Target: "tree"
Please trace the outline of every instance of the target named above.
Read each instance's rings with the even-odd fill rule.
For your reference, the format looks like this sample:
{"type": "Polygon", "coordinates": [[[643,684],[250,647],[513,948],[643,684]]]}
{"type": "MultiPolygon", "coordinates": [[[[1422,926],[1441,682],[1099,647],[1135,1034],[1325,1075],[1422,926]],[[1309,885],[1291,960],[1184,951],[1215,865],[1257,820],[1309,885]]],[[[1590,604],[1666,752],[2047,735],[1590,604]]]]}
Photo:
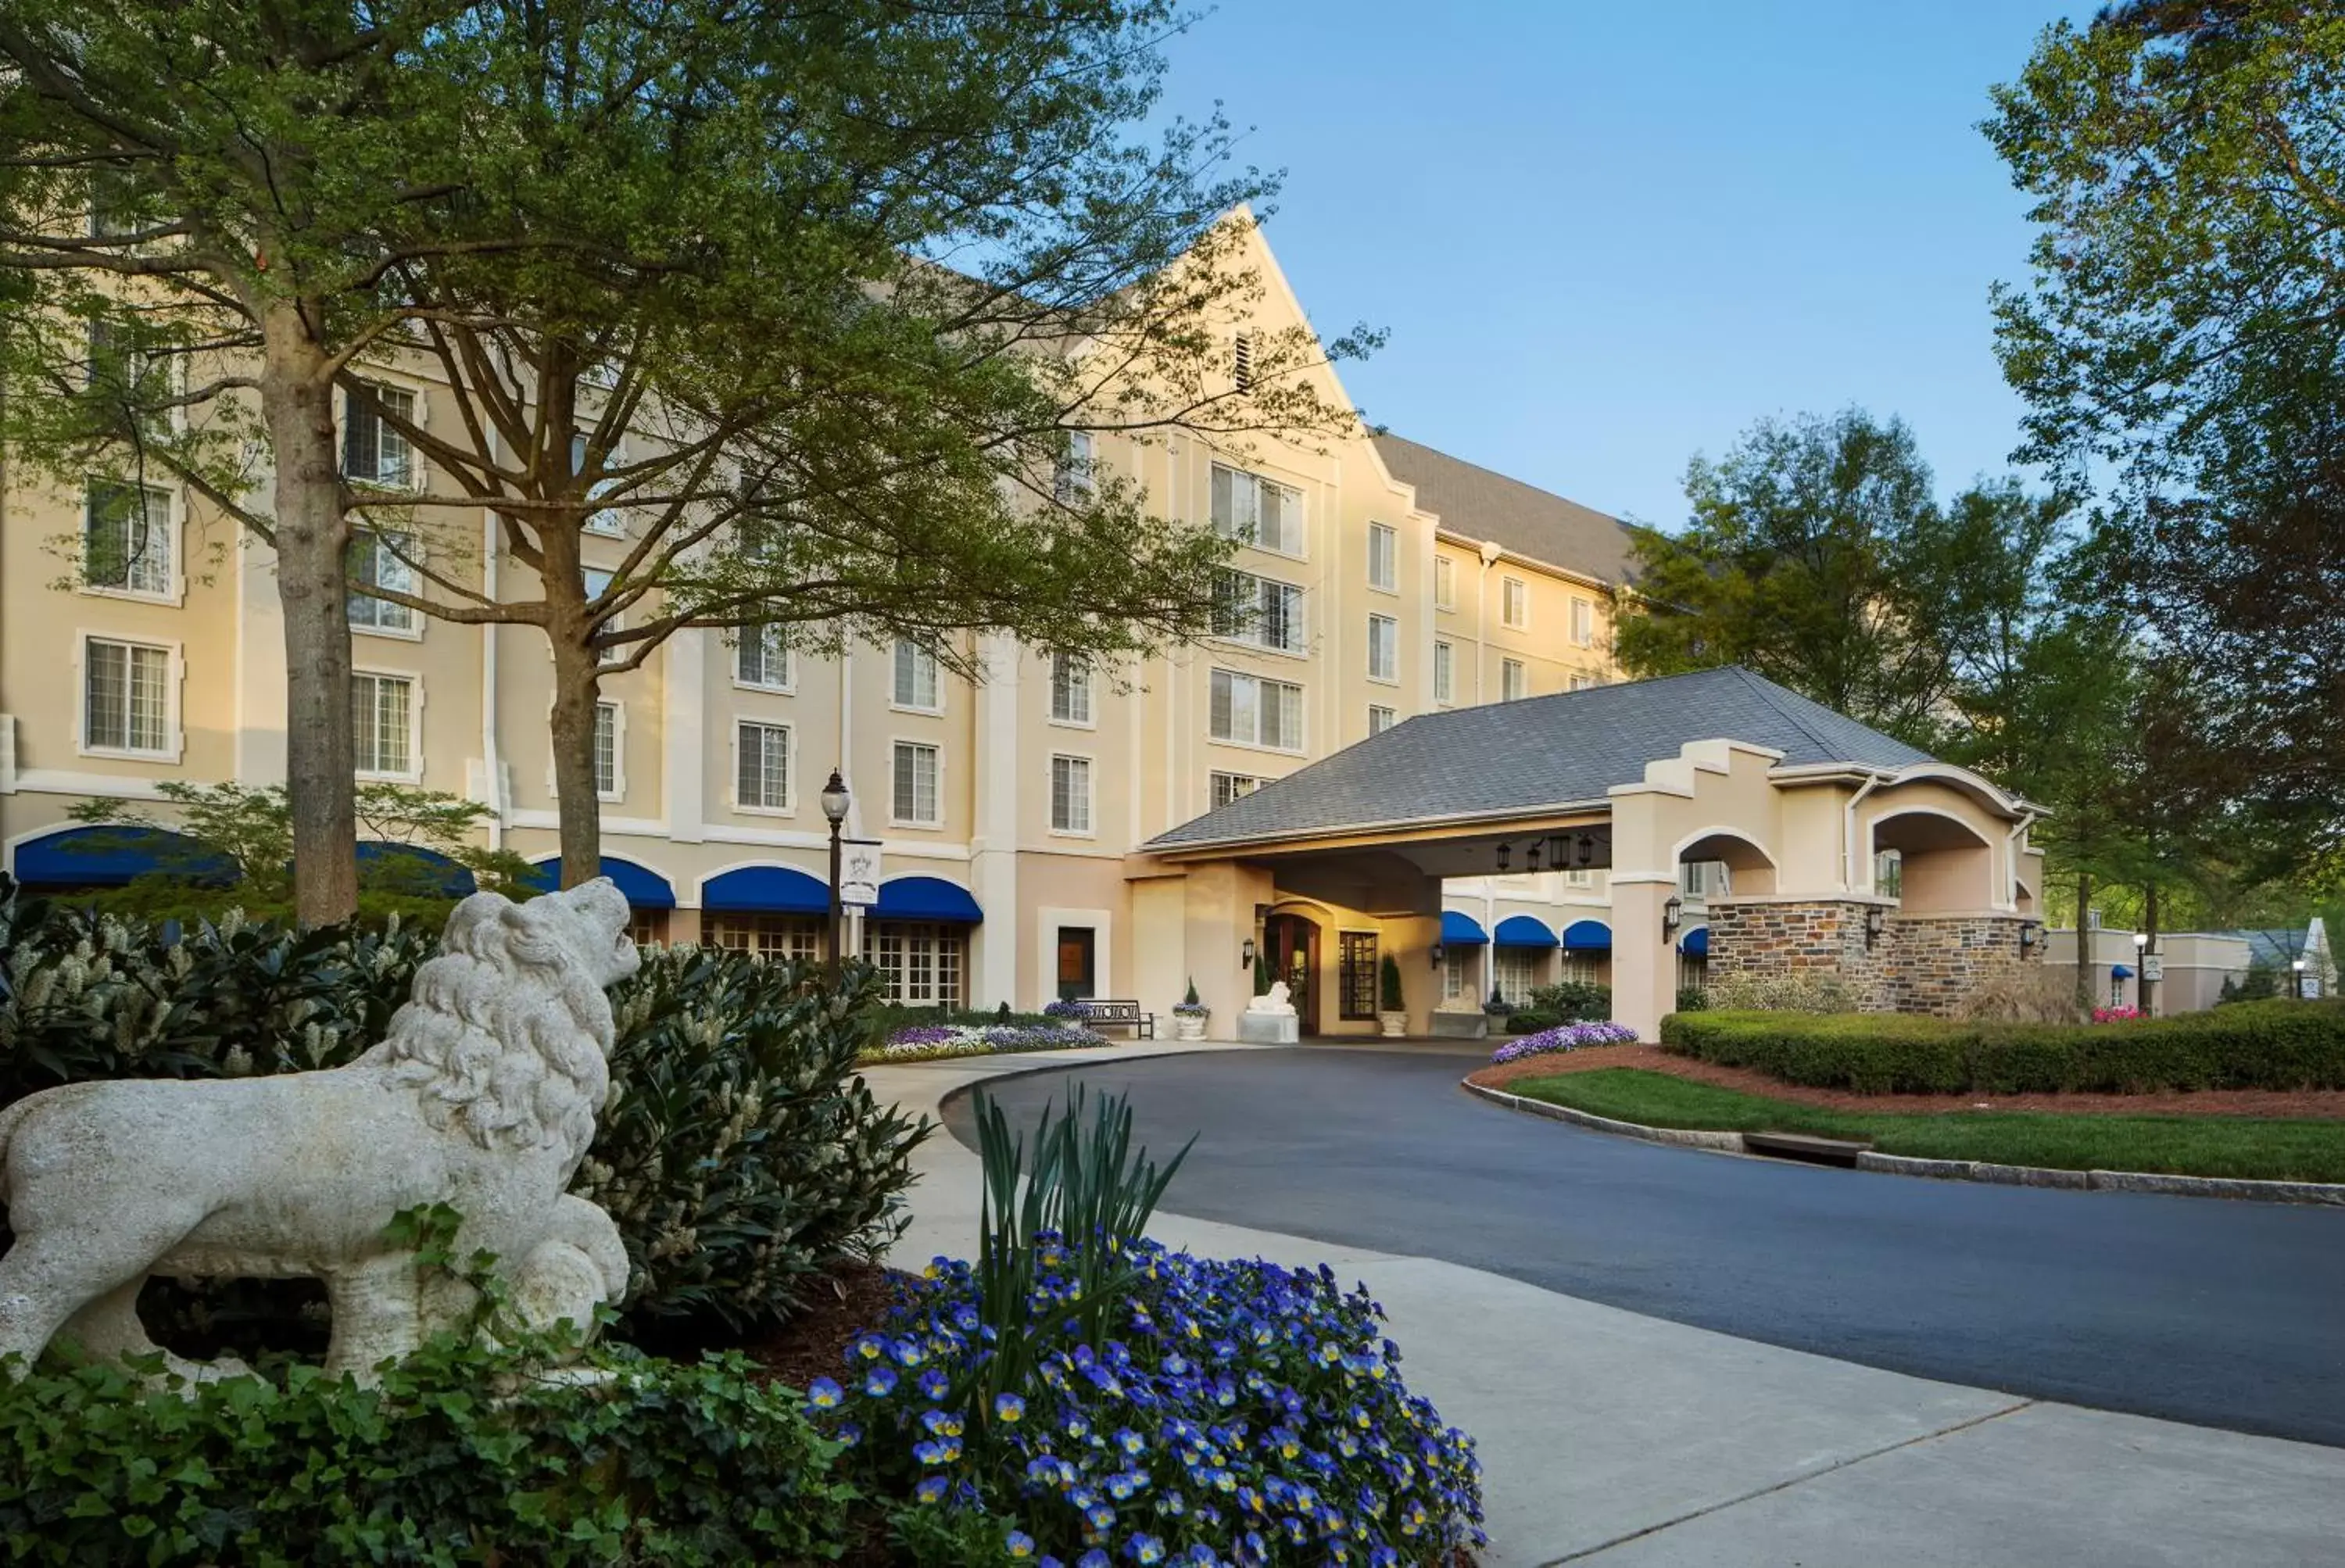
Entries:
{"type": "Polygon", "coordinates": [[[2331,646],[2345,596],[2345,271],[2334,238],[2345,211],[2345,13],[2301,0],[2138,0],[2106,10],[2088,25],[2050,26],[2017,82],[1997,88],[1985,132],[2035,203],[2032,280],[1995,290],[1998,349],[2007,378],[2029,402],[2025,458],[2108,483],[2111,579],[2157,639],[2209,690],[2208,742],[2225,760],[2238,809],[2263,818],[2265,840],[2288,846],[2296,866],[2334,876],[2345,847],[2345,815],[2333,782],[2345,760],[2345,680],[2331,646]]]}

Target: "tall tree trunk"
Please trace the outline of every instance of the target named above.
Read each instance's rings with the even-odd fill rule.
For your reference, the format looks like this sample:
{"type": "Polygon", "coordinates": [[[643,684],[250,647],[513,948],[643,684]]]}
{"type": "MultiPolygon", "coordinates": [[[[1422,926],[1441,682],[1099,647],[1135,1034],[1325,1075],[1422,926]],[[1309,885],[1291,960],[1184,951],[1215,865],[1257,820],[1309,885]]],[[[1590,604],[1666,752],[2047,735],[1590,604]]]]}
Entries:
{"type": "Polygon", "coordinates": [[[323,352],[307,329],[299,301],[279,299],[261,313],[267,372],[262,397],[275,459],[274,517],[278,582],[282,610],[288,687],[288,774],[297,919],[308,926],[344,921],[357,913],[356,823],[350,639],[347,615],[345,565],[349,534],[336,443],[333,390],[323,352]]]}
{"type": "Polygon", "coordinates": [[[2099,1004],[2093,981],[2094,967],[2093,932],[2088,923],[2094,879],[2089,871],[2080,870],[2077,874],[2076,993],[2079,1006],[2088,1010],[2099,1004]]]}
{"type": "Polygon", "coordinates": [[[556,789],[562,887],[574,887],[599,875],[599,799],[594,762],[595,714],[599,689],[595,652],[557,633],[553,636],[555,687],[551,716],[551,735],[556,789]]]}

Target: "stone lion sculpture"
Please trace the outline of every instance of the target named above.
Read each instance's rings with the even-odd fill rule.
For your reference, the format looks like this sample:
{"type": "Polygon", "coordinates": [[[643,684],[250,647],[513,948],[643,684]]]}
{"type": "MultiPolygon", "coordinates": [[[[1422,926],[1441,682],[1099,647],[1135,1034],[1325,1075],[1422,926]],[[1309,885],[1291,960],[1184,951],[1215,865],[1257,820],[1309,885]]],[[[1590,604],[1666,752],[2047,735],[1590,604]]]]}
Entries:
{"type": "MultiPolygon", "coordinates": [[[[381,1042],[340,1069],[243,1079],[89,1081],[42,1092],[0,1112],[0,1196],[17,1239],[0,1261],[0,1358],[19,1353],[28,1365],[59,1335],[96,1355],[156,1353],[135,1308],[147,1277],[319,1277],[326,1283],[332,1317],[327,1370],[369,1380],[381,1361],[410,1353],[434,1329],[458,1321],[474,1300],[468,1286],[431,1280],[386,1229],[400,1211],[444,1202],[462,1215],[455,1256],[492,1252],[524,1322],[591,1324],[594,1306],[624,1291],[629,1262],[614,1223],[600,1207],[564,1192],[594,1135],[595,1114],[607,1098],[614,1017],[604,988],[638,969],[624,897],[605,879],[521,904],[484,891],[462,901],[381,1042]]],[[[234,1360],[198,1364],[167,1356],[168,1368],[196,1380],[243,1371],[234,1360]]]]}

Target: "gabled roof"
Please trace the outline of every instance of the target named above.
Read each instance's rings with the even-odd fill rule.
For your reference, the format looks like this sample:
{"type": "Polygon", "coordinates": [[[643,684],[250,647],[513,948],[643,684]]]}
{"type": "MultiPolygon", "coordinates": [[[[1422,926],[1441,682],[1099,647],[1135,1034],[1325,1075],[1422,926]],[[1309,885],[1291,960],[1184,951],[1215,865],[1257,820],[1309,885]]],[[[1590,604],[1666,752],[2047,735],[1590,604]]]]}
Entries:
{"type": "Polygon", "coordinates": [[[1154,838],[1148,847],[1166,850],[1381,827],[1416,820],[1498,816],[1603,801],[1611,786],[1642,782],[1648,761],[1676,757],[1689,742],[1726,738],[1781,751],[1785,767],[1844,764],[1874,769],[1899,769],[1934,760],[1927,754],[1736,666],[1695,673],[1417,716],[1154,838]]]}
{"type": "Polygon", "coordinates": [[[1391,474],[1414,487],[1418,505],[1437,514],[1445,531],[1495,544],[1517,555],[1615,585],[1631,580],[1634,531],[1621,521],[1534,486],[1398,436],[1379,433],[1373,441],[1391,474]]]}

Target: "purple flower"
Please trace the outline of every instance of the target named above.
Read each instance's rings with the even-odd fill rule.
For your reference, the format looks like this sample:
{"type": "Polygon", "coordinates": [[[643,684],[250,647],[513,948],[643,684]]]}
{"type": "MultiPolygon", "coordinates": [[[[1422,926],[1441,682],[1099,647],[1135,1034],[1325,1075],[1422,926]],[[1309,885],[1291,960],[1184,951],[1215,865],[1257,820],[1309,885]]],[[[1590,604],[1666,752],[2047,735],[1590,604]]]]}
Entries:
{"type": "Polygon", "coordinates": [[[1636,1032],[1627,1025],[1610,1022],[1593,1022],[1562,1025],[1508,1041],[1492,1053],[1492,1064],[1501,1064],[1534,1055],[1609,1045],[1636,1044],[1636,1032]]]}

